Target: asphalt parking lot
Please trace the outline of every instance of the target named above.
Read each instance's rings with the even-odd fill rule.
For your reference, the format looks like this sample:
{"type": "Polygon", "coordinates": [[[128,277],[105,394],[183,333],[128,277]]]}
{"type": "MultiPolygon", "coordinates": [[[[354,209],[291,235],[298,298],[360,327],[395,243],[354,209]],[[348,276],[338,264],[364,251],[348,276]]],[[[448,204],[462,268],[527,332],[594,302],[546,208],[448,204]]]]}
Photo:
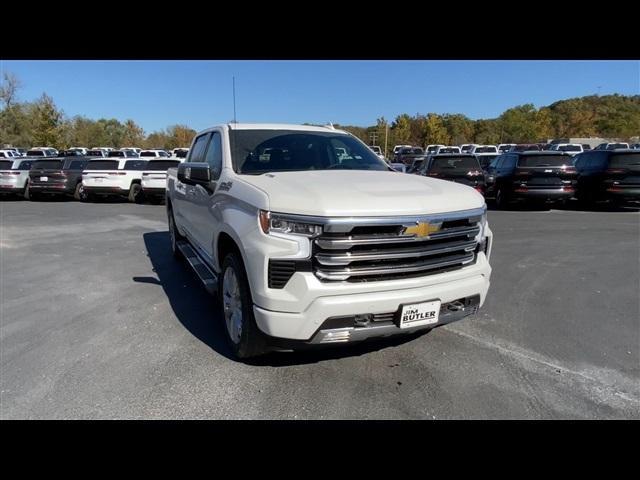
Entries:
{"type": "Polygon", "coordinates": [[[632,210],[598,211],[565,210],[491,211],[488,218],[495,236],[492,283],[487,302],[478,315],[422,335],[336,349],[299,353],[274,353],[246,365],[232,360],[223,339],[223,327],[214,300],[206,294],[193,273],[170,255],[164,206],[121,203],[86,204],[70,201],[0,201],[0,419],[154,419],[177,418],[210,419],[575,419],[640,418],[640,213],[632,210]]]}

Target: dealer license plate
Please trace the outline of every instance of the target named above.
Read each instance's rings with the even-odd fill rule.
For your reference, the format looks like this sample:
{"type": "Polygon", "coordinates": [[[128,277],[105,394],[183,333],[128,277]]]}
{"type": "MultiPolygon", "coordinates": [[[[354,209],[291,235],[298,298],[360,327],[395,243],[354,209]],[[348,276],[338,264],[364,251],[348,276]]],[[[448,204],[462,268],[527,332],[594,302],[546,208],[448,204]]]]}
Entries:
{"type": "Polygon", "coordinates": [[[435,301],[425,302],[407,305],[403,305],[401,313],[399,327],[401,328],[410,328],[425,325],[434,324],[438,322],[441,303],[440,299],[435,301]]]}

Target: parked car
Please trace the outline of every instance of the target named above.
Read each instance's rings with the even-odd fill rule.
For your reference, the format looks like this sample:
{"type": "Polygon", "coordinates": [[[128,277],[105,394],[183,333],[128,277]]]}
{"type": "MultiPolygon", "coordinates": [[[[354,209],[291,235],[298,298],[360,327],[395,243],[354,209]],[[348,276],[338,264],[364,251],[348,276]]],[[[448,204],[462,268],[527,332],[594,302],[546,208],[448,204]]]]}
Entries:
{"type": "Polygon", "coordinates": [[[369,146],[372,151],[380,158],[383,160],[385,160],[385,158],[380,146],[369,146]]]}
{"type": "Polygon", "coordinates": [[[574,196],[577,180],[577,173],[573,165],[573,157],[565,152],[524,151],[526,152],[508,152],[498,156],[488,168],[486,178],[487,184],[485,194],[486,198],[494,198],[497,208],[504,208],[510,203],[516,201],[549,202],[565,201],[574,196]]]}
{"type": "Polygon", "coordinates": [[[112,150],[107,153],[107,158],[139,158],[138,154],[131,150],[112,150]]]}
{"type": "Polygon", "coordinates": [[[38,148],[31,149],[26,152],[26,156],[41,157],[56,157],[59,153],[56,149],[50,148],[36,147],[38,148]]]}
{"type": "Polygon", "coordinates": [[[29,172],[29,183],[27,187],[29,200],[37,200],[44,194],[57,196],[64,195],[72,195],[76,200],[81,200],[83,196],[82,181],[82,171],[89,161],[89,157],[74,156],[69,157],[38,159],[33,163],[29,172]]]}
{"type": "Polygon", "coordinates": [[[0,194],[20,195],[29,200],[28,184],[29,180],[29,171],[36,158],[22,157],[17,157],[12,159],[0,159],[0,194]]]}
{"type": "Polygon", "coordinates": [[[499,144],[498,147],[498,152],[500,153],[504,153],[508,151],[517,144],[499,144]]]}
{"type": "Polygon", "coordinates": [[[167,169],[176,167],[183,161],[176,159],[168,159],[151,159],[147,161],[142,172],[141,181],[141,191],[142,199],[150,200],[155,202],[164,200],[166,193],[166,187],[167,169]]]}
{"type": "Polygon", "coordinates": [[[94,159],[89,162],[82,174],[82,179],[85,195],[84,199],[90,201],[100,197],[107,197],[112,196],[125,197],[132,203],[140,202],[142,198],[141,194],[142,188],[141,184],[142,174],[146,167],[148,159],[104,158],[106,159],[94,159]]]}
{"type": "Polygon", "coordinates": [[[540,147],[536,144],[516,144],[511,147],[508,151],[509,152],[516,152],[535,151],[540,151],[540,147]]]}
{"type": "Polygon", "coordinates": [[[582,144],[559,143],[557,144],[553,144],[549,151],[563,151],[568,153],[572,155],[575,155],[583,152],[583,148],[582,144]]]}
{"type": "Polygon", "coordinates": [[[613,142],[611,143],[602,143],[598,145],[595,149],[596,150],[604,150],[625,149],[629,149],[629,145],[628,143],[620,142],[613,142]]]}
{"type": "Polygon", "coordinates": [[[468,153],[473,154],[493,154],[497,155],[498,154],[498,150],[496,146],[492,145],[474,145],[468,152],[468,153]]]}
{"type": "Polygon", "coordinates": [[[455,146],[440,146],[435,149],[435,154],[460,154],[461,152],[459,147],[455,146]]]}
{"type": "Polygon", "coordinates": [[[109,153],[102,149],[90,149],[89,151],[88,149],[86,156],[93,157],[97,157],[106,158],[108,154],[109,153]]]}
{"type": "Polygon", "coordinates": [[[437,154],[431,155],[420,171],[422,175],[463,184],[472,187],[480,193],[484,195],[485,185],[485,180],[484,173],[476,156],[472,154],[437,154]]]}
{"type": "Polygon", "coordinates": [[[636,143],[631,145],[630,144],[630,149],[640,149],[640,143],[636,143]]]}
{"type": "Polygon", "coordinates": [[[12,158],[20,157],[20,155],[16,152],[12,150],[8,149],[3,149],[1,150],[0,151],[0,158],[7,158],[11,159],[12,158]]]}
{"type": "Polygon", "coordinates": [[[430,144],[429,146],[428,144],[425,150],[425,153],[428,155],[432,154],[437,153],[438,148],[443,147],[445,147],[445,145],[437,144],[430,144]]]}
{"type": "Polygon", "coordinates": [[[169,158],[170,156],[166,151],[159,149],[151,149],[147,150],[142,150],[140,153],[140,157],[149,159],[150,158],[161,158],[159,157],[169,158]]]}
{"type": "Polygon", "coordinates": [[[405,148],[412,148],[412,145],[395,145],[392,152],[394,156],[397,154],[400,149],[405,148]]]}
{"type": "Polygon", "coordinates": [[[578,179],[576,195],[577,199],[584,203],[589,204],[601,200],[609,201],[620,204],[640,201],[640,152],[632,149],[617,149],[615,150],[594,150],[576,155],[574,159],[574,165],[578,173],[578,179]]]}
{"type": "Polygon", "coordinates": [[[394,157],[394,163],[403,163],[406,165],[411,165],[416,158],[420,158],[424,156],[424,152],[422,148],[418,147],[412,147],[408,148],[401,148],[398,152],[394,157]]]}
{"type": "Polygon", "coordinates": [[[72,147],[67,150],[68,151],[79,151],[85,157],[89,149],[85,147],[72,147]]]}
{"type": "Polygon", "coordinates": [[[460,146],[461,153],[469,153],[473,147],[479,146],[476,144],[464,144],[460,146]]]}
{"type": "Polygon", "coordinates": [[[68,149],[70,150],[63,150],[58,153],[57,157],[62,157],[81,156],[85,157],[84,156],[80,150],[68,149]]]}
{"type": "Polygon", "coordinates": [[[166,203],[171,251],[191,266],[209,292],[219,295],[222,317],[231,353],[238,358],[248,358],[272,349],[293,349],[358,341],[437,327],[476,312],[484,301],[489,286],[492,234],[487,226],[484,199],[473,189],[450,182],[393,172],[363,142],[348,133],[331,127],[241,124],[233,123],[202,130],[195,136],[186,162],[168,170],[166,203]],[[347,149],[349,160],[340,159],[334,149],[338,146],[347,149]]]}

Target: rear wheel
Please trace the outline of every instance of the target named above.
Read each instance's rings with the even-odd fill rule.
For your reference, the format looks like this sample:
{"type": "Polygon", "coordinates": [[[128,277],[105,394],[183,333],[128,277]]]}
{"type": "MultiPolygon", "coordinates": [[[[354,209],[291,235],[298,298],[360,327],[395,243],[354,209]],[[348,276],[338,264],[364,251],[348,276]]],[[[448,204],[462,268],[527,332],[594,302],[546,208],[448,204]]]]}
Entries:
{"type": "Polygon", "coordinates": [[[75,200],[82,201],[84,200],[86,196],[82,182],[79,182],[76,186],[75,190],[73,195],[75,200]]]}
{"type": "Polygon", "coordinates": [[[264,336],[259,330],[254,317],[252,298],[243,263],[237,252],[227,254],[223,262],[219,288],[219,297],[222,307],[228,341],[234,355],[238,358],[243,359],[263,354],[267,352],[264,336]]]}
{"type": "Polygon", "coordinates": [[[24,191],[23,196],[25,200],[30,200],[31,194],[29,188],[30,184],[28,180],[25,186],[25,190],[24,191]]]}
{"type": "Polygon", "coordinates": [[[495,200],[496,207],[499,209],[506,209],[508,203],[508,199],[506,194],[503,188],[501,187],[499,188],[498,188],[496,193],[495,200]]]}
{"type": "Polygon", "coordinates": [[[141,185],[139,184],[132,184],[129,193],[128,198],[129,202],[134,203],[139,203],[141,200],[142,195],[141,190],[141,185]]]}

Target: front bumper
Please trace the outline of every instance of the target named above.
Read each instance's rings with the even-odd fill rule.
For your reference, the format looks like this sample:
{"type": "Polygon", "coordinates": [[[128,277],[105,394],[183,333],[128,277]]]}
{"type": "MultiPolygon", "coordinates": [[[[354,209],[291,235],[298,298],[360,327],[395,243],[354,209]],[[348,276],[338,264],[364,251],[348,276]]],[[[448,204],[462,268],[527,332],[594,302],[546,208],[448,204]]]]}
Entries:
{"type": "MultiPolygon", "coordinates": [[[[463,298],[479,297],[473,309],[468,309],[452,317],[442,316],[438,323],[409,329],[400,329],[395,323],[379,324],[373,323],[367,327],[351,327],[348,340],[355,341],[373,337],[386,336],[431,328],[460,319],[475,312],[483,303],[490,285],[489,277],[490,267],[487,274],[477,274],[473,276],[435,284],[400,290],[378,291],[346,295],[325,296],[316,298],[303,312],[297,313],[270,311],[254,305],[255,321],[262,332],[271,337],[300,340],[310,343],[323,343],[323,337],[328,333],[339,333],[328,331],[323,333],[322,327],[329,318],[373,314],[388,315],[399,311],[401,305],[436,300],[440,300],[443,306],[463,298]]],[[[344,332],[344,327],[338,330],[344,332]]]]}

